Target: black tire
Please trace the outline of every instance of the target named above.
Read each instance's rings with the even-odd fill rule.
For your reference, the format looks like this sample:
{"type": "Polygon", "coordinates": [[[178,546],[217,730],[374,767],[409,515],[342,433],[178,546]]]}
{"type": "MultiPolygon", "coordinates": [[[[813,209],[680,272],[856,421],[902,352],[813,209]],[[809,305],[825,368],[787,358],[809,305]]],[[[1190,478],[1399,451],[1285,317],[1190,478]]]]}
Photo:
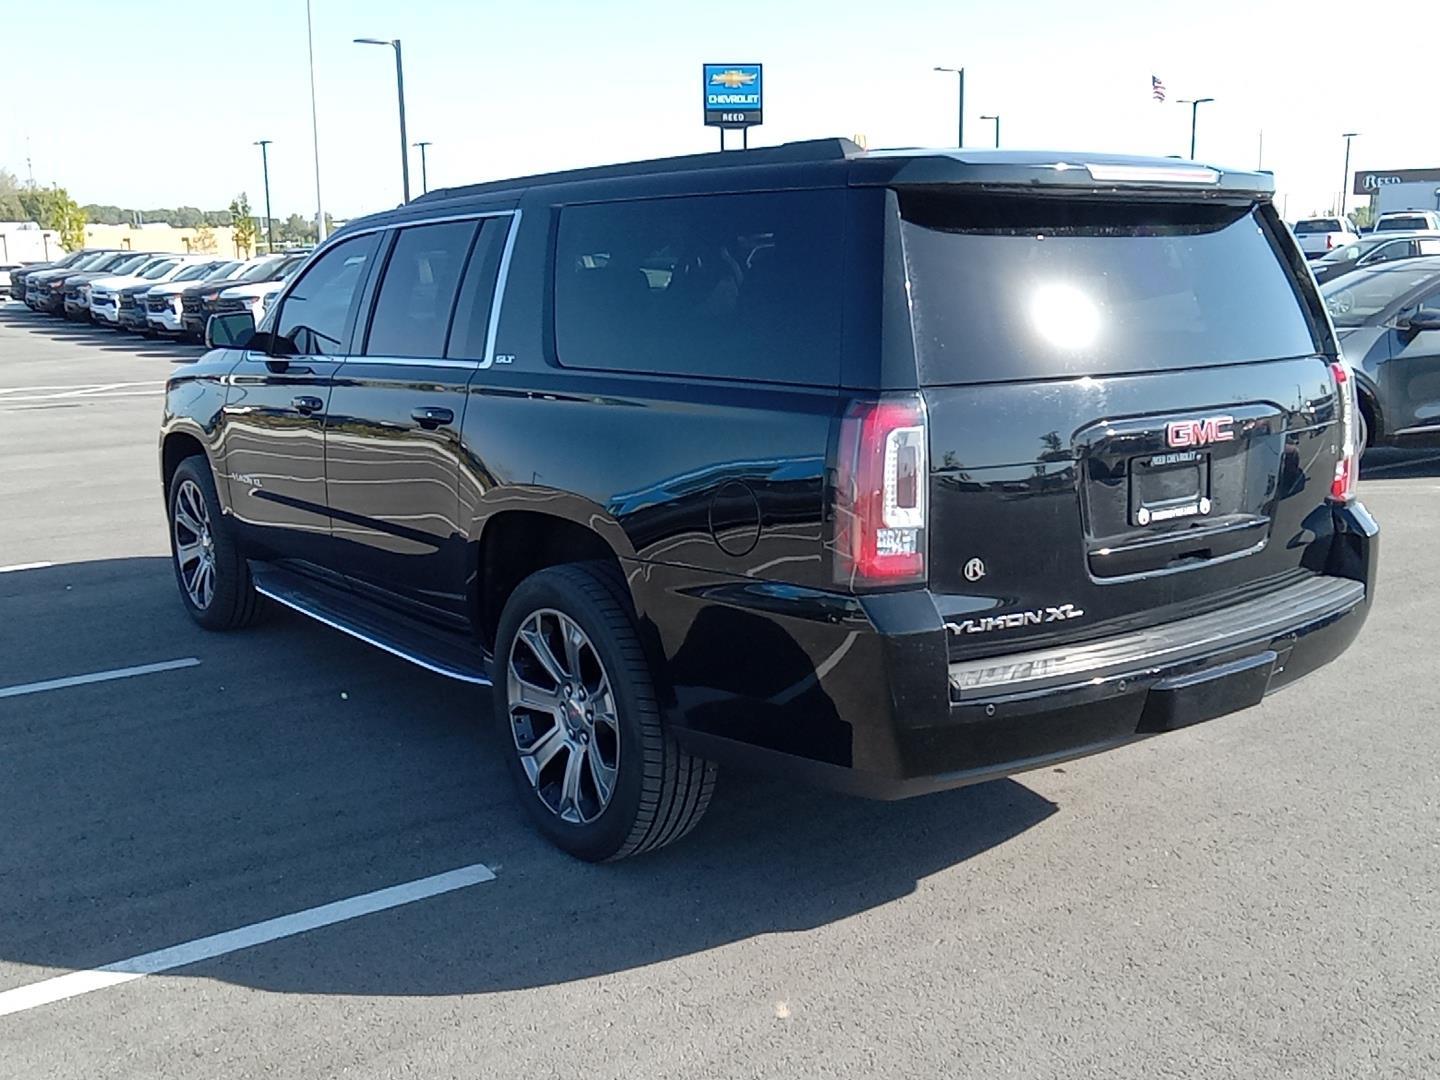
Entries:
{"type": "Polygon", "coordinates": [[[230,520],[223,516],[213,477],[205,457],[197,455],[183,460],[172,477],[167,500],[167,522],[172,552],[172,564],[182,601],[192,618],[201,626],[213,630],[227,630],[243,627],[253,622],[260,612],[262,599],[254,588],[248,565],[235,541],[230,520]],[[188,494],[196,488],[203,503],[208,531],[208,553],[212,568],[212,583],[207,599],[202,591],[201,603],[192,594],[179,550],[182,537],[199,539],[199,534],[177,523],[177,505],[181,502],[182,490],[188,494]]]}
{"type": "Polygon", "coordinates": [[[658,849],[686,835],[701,819],[713,794],[717,772],[715,764],[685,752],[665,730],[657,704],[651,672],[634,623],[630,603],[618,574],[605,564],[587,563],[552,567],[531,575],[514,590],[502,613],[496,637],[494,704],[496,726],[518,797],[537,829],[559,848],[587,862],[612,861],[658,849]],[[618,723],[617,774],[608,803],[591,821],[566,821],[542,797],[540,784],[528,776],[512,718],[508,686],[512,653],[519,631],[540,612],[560,612],[583,631],[611,686],[618,723]]]}

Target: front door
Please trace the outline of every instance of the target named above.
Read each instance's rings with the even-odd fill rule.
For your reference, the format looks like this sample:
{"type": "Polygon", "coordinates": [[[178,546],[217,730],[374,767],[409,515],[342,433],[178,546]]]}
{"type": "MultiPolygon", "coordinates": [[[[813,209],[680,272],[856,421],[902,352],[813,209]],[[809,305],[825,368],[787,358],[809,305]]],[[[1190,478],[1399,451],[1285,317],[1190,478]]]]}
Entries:
{"type": "Polygon", "coordinates": [[[503,215],[402,228],[390,236],[370,316],[357,327],[355,348],[337,377],[326,420],[327,487],[337,564],[355,586],[375,598],[459,629],[467,623],[467,535],[460,518],[457,488],[461,430],[469,382],[483,358],[496,271],[511,218],[503,215]]]}
{"type": "MultiPolygon", "coordinates": [[[[1384,377],[1388,383],[1386,399],[1390,412],[1389,425],[1392,430],[1432,427],[1440,427],[1440,330],[1418,331],[1393,329],[1389,332],[1391,356],[1385,368],[1384,377]]],[[[1419,309],[1440,310],[1440,289],[1436,289],[1400,314],[1401,319],[1419,309]]]]}
{"type": "Polygon", "coordinates": [[[224,459],[233,515],[245,530],[248,545],[267,558],[324,565],[328,557],[330,522],[325,489],[324,423],[336,373],[341,365],[377,240],[373,233],[339,243],[328,250],[302,273],[269,324],[273,332],[268,350],[247,352],[233,373],[222,418],[224,459]]]}

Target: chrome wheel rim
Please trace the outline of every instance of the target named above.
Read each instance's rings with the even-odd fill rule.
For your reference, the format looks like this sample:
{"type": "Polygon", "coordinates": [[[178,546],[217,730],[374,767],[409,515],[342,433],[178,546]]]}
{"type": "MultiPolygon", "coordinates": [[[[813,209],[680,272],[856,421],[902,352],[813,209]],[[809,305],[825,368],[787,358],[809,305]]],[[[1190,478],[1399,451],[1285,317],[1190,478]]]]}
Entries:
{"type": "Polygon", "coordinates": [[[590,639],[574,620],[554,609],[542,609],[529,615],[512,641],[506,667],[506,688],[512,736],[525,773],[541,802],[561,820],[574,824],[587,824],[599,817],[611,800],[618,776],[620,731],[614,694],[602,662],[590,639]]]}
{"type": "Polygon", "coordinates": [[[192,604],[200,610],[207,609],[214,598],[216,575],[214,543],[207,506],[198,484],[188,479],[182,482],[176,493],[172,523],[176,563],[183,587],[192,604]]]}

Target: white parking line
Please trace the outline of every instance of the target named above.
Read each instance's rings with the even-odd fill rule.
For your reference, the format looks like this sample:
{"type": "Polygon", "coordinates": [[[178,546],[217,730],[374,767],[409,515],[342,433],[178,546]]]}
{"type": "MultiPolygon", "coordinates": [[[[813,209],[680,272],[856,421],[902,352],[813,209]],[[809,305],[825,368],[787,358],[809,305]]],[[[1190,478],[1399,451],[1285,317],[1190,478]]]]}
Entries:
{"type": "Polygon", "coordinates": [[[200,664],[199,658],[190,657],[181,659],[92,673],[6,687],[0,687],[0,698],[14,697],[74,686],[126,678],[142,675],[196,666],[200,664]]]}
{"type": "Polygon", "coordinates": [[[43,561],[41,562],[36,562],[16,564],[5,566],[0,566],[0,573],[4,573],[47,568],[55,565],[51,562],[43,561]]]}
{"type": "Polygon", "coordinates": [[[486,865],[477,863],[443,873],[318,906],[141,955],[93,969],[85,969],[0,992],[0,1016],[15,1013],[184,966],[481,883],[495,880],[495,874],[486,865]]]}

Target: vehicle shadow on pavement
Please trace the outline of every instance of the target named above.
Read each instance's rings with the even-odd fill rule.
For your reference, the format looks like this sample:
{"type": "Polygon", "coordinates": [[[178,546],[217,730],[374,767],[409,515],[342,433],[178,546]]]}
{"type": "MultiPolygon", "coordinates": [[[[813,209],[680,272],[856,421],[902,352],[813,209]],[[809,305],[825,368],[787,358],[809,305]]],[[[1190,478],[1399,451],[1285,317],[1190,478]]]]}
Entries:
{"type": "Polygon", "coordinates": [[[1404,448],[1388,447],[1378,447],[1367,450],[1361,461],[1360,480],[1393,480],[1435,477],[1440,475],[1440,436],[1432,444],[1404,448]]]}
{"type": "Polygon", "coordinates": [[[436,677],[293,614],[276,612],[250,631],[212,635],[196,628],[181,609],[167,558],[138,558],[63,565],[0,575],[0,608],[27,633],[0,660],[0,686],[193,656],[198,667],[0,700],[0,786],[11,825],[0,837],[0,988],[39,978],[14,963],[54,970],[91,967],[480,861],[497,870],[495,881],[177,971],[282,992],[388,996],[480,993],[555,984],[639,968],[760,936],[821,928],[910,895],[927,876],[955,867],[1041,823],[1058,808],[1019,782],[1004,780],[894,804],[851,799],[734,771],[724,772],[708,815],[692,836],[657,854],[613,865],[587,866],[554,851],[532,832],[512,791],[498,741],[480,719],[490,715],[487,692],[436,677]]]}
{"type": "Polygon", "coordinates": [[[18,327],[32,333],[70,344],[95,347],[107,352],[120,352],[144,358],[160,358],[178,360],[191,360],[203,354],[204,346],[163,338],[147,338],[127,331],[115,330],[37,313],[12,304],[7,307],[0,307],[0,324],[18,327]]]}

